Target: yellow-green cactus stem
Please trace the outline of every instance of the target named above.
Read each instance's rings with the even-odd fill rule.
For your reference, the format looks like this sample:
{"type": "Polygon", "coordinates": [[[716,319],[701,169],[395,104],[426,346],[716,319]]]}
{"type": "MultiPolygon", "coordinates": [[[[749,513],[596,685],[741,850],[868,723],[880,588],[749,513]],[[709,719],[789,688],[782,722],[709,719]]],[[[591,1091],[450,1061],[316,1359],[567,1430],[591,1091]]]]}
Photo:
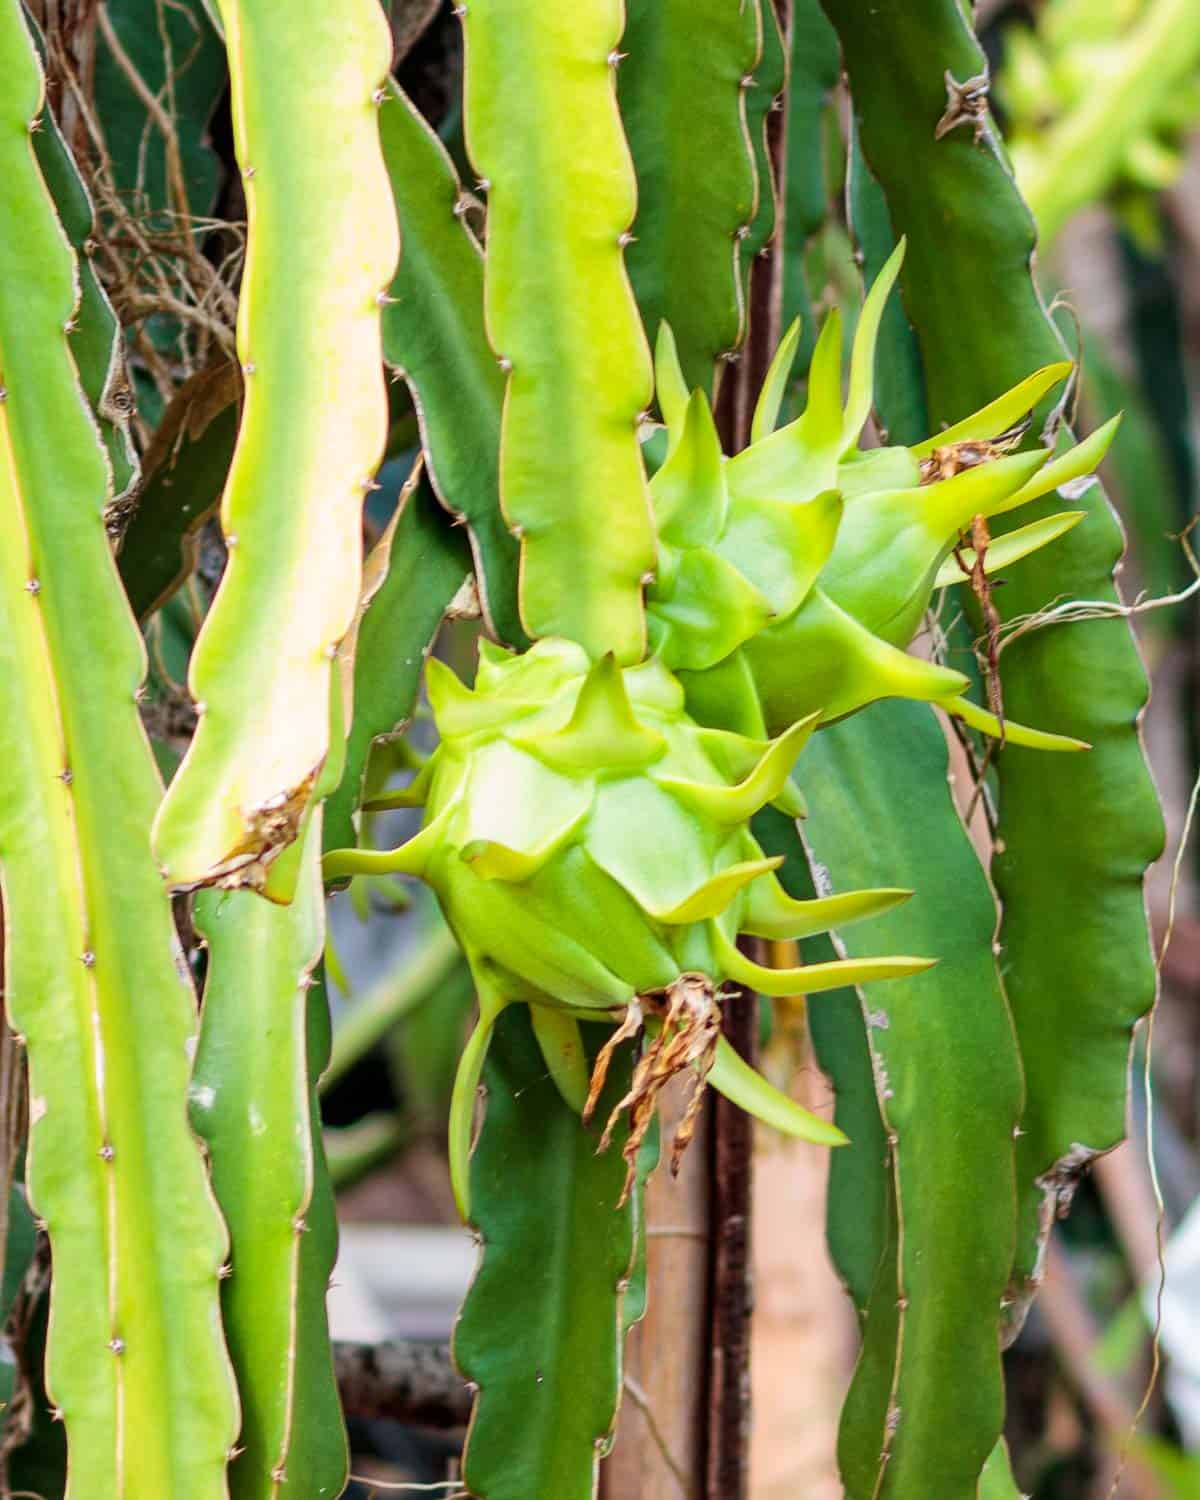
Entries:
{"type": "Polygon", "coordinates": [[[195,1002],[173,926],[170,903],[151,854],[149,826],[162,792],[135,704],[145,666],[140,639],[119,583],[104,520],[114,492],[110,456],[84,391],[103,389],[114,351],[73,341],[83,288],[70,243],[34,148],[46,90],[21,0],[0,2],[0,610],[0,863],[4,899],[6,1016],[28,1047],[30,1102],[27,1174],[31,1202],[48,1230],[54,1264],[45,1373],[49,1397],[66,1427],[69,1500],[143,1500],[171,1496],[224,1500],[226,1460],[237,1431],[235,1388],[220,1331],[218,1278],[227,1242],[187,1117],[187,1084],[196,1027],[195,1002]],[[86,382],[76,362],[90,360],[86,382]]]}
{"type": "MultiPolygon", "coordinates": [[[[807,409],[779,431],[774,428],[800,333],[795,326],[785,337],[764,383],[747,449],[724,458],[706,396],[698,389],[688,398],[669,329],[660,330],[657,353],[659,400],[668,426],[668,456],[650,482],[659,530],[659,566],[647,596],[651,647],[687,686],[689,707],[702,721],[753,735],[776,733],[815,712],[827,723],[887,696],[932,701],[984,731],[1036,749],[1080,749],[1081,742],[998,719],[962,697],[964,676],[906,653],[937,588],[961,575],[968,560],[964,538],[974,518],[1002,515],[1094,470],[1111,440],[1116,419],[1057,458],[1044,449],[1010,454],[1008,434],[1071,368],[1064,362],[1037,372],[974,416],[916,447],[857,448],[872,405],[875,344],[886,298],[900,269],[903,245],[885,266],[866,300],[856,331],[846,403],[841,396],[841,331],[838,313],[829,315],[812,357],[807,409]]],[[[984,556],[986,570],[1006,566],[1062,535],[1080,516],[1070,511],[1030,525],[984,556]]]]}
{"type": "Polygon", "coordinates": [[[500,499],[504,515],[521,542],[519,604],[524,627],[531,636],[562,635],[585,645],[595,658],[611,650],[624,665],[640,660],[645,648],[642,582],[654,565],[654,534],[636,429],[653,393],[649,352],[623,261],[638,198],[633,166],[617,106],[615,77],[624,20],[623,0],[595,0],[585,5],[547,6],[534,0],[473,0],[459,7],[465,34],[464,119],[468,152],[488,195],[484,285],[486,331],[507,380],[501,428],[500,499]]]}
{"type": "MultiPolygon", "coordinates": [[[[758,807],[788,798],[788,772],[816,723],[816,714],[769,743],[698,726],[686,716],[681,684],[656,660],[622,671],[609,655],[593,665],[580,645],[548,638],[516,657],[484,642],[473,692],[436,660],[427,669],[427,689],[441,741],[421,780],[427,808],[423,830],[390,854],[335,850],[324,862],[327,878],[385,868],[419,875],[431,885],[473,968],[480,996],[481,1022],[464,1055],[452,1117],[452,1172],[466,1213],[466,1160],[471,1108],[491,1026],[502,1009],[513,1001],[531,1004],[549,1066],[571,1104],[586,1090],[581,1048],[570,1032],[578,1016],[618,1018],[630,1034],[642,1016],[665,1018],[654,1046],[679,1048],[718,1013],[718,988],[729,978],[774,995],[808,992],[918,972],[932,960],[906,957],[778,971],[759,966],[737,950],[737,935],[793,936],[873,914],[905,898],[901,890],[866,891],[799,903],[787,896],[745,825],[758,807]]],[[[753,1105],[768,1087],[748,1088],[735,1063],[723,1054],[711,1078],[753,1105]]],[[[778,1114],[797,1133],[830,1140],[828,1128],[780,1097],[778,1114]]],[[[717,1052],[716,1033],[686,1062],[704,1076],[717,1052]]]]}
{"type": "Polygon", "coordinates": [[[295,838],[330,743],[331,671],[339,642],[352,622],[361,584],[361,509],[383,450],[388,423],[379,320],[399,251],[395,213],[379,141],[378,112],[391,54],[390,30],[375,0],[351,0],[334,8],[308,0],[282,7],[269,0],[220,0],[231,74],[234,135],[247,203],[249,241],[239,306],[238,349],[245,385],[243,416],[220,513],[230,561],[192,657],[189,683],[200,713],[196,736],[163,804],[156,828],[156,851],[170,883],[178,889],[219,881],[262,887],[269,864],[295,838]]]}

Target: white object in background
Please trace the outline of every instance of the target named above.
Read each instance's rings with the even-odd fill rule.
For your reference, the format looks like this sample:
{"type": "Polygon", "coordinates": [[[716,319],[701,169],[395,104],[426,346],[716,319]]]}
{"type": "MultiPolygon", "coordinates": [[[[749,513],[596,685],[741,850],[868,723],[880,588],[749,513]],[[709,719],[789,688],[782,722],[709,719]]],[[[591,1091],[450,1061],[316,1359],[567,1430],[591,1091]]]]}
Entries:
{"type": "Polygon", "coordinates": [[[477,1249],[467,1229],[432,1226],[400,1226],[351,1223],[340,1227],[338,1258],[327,1303],[333,1339],[373,1343],[391,1339],[449,1340],[457,1313],[474,1273],[477,1249]]]}
{"type": "MultiPolygon", "coordinates": [[[[1191,1452],[1200,1451],[1200,1199],[1195,1200],[1163,1249],[1166,1275],[1162,1296],[1160,1345],[1170,1361],[1163,1389],[1178,1423],[1185,1450],[1191,1452]]],[[[1142,1285],[1143,1307],[1150,1326],[1155,1326],[1159,1288],[1159,1274],[1156,1268],[1142,1285]]]]}

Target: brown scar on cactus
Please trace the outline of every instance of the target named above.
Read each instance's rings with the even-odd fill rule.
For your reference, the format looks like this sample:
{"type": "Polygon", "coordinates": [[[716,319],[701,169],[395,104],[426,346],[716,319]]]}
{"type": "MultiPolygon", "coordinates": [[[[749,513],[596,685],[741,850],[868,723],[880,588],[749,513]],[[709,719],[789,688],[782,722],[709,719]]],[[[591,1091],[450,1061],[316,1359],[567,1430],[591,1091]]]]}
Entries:
{"type": "Polygon", "coordinates": [[[686,972],[665,990],[638,997],[628,1005],[623,1021],[597,1055],[582,1119],[589,1123],[604,1085],[615,1049],[622,1042],[645,1031],[651,1032],[650,1043],[637,1063],[629,1091],[612,1109],[596,1153],[606,1151],[621,1115],[628,1110],[631,1131],[622,1153],[628,1169],[617,1207],[626,1205],[635,1181],[639,1151],[656,1111],[659,1095],[672,1078],[685,1071],[693,1073],[688,1101],[672,1142],[670,1172],[676,1177],[684,1153],[693,1138],[707,1078],[714,1062],[721,1031],[721,991],[702,973],[686,972]],[[654,1018],[648,1028],[646,1015],[654,1018]]]}
{"type": "Polygon", "coordinates": [[[1034,1297],[1044,1281],[1047,1245],[1055,1222],[1068,1217],[1078,1186],[1094,1161],[1107,1153],[1077,1142],[1047,1170],[1034,1180],[1043,1196],[1038,1210],[1037,1254],[1032,1273],[1011,1278],[1006,1287],[1002,1304],[1004,1318],[1001,1329],[1002,1348],[1010,1347],[1022,1330],[1034,1297]]]}
{"type": "Polygon", "coordinates": [[[184,885],[174,885],[173,890],[183,894],[208,886],[228,890],[248,888],[260,893],[264,891],[270,866],[297,839],[320,766],[313,769],[296,787],[278,794],[243,812],[244,835],[206,878],[184,885]]]}
{"type": "Polygon", "coordinates": [[[961,82],[956,81],[948,68],[944,74],[947,96],[946,107],[934,130],[935,139],[940,140],[959,125],[971,125],[975,144],[981,143],[988,130],[987,109],[990,81],[986,65],[984,71],[961,82]]]}

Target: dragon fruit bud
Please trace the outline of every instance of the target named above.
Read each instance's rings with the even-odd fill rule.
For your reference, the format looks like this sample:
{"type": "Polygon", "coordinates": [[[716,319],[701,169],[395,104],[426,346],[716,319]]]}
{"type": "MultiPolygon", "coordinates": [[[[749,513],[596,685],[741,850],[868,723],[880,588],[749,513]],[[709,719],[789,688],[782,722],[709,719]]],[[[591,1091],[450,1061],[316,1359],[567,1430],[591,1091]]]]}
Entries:
{"type": "MultiPolygon", "coordinates": [[[[699,719],[750,734],[776,732],[814,712],[828,723],[882,697],[899,696],[935,702],[987,732],[1001,733],[999,720],[962,697],[965,676],[906,654],[937,588],[1013,562],[1060,536],[1083,516],[1080,511],[1053,514],[978,548],[968,534],[974,527],[1092,473],[1111,441],[1115,420],[1056,458],[1046,449],[1013,453],[1029,410],[1072,369],[1068,363],[1047,366],[971,417],[915,448],[858,449],[872,404],[875,349],[883,308],[901,267],[903,244],[888,261],[867,297],[856,329],[846,400],[842,398],[840,314],[827,317],[811,361],[806,410],[787,426],[775,429],[798,340],[798,325],[786,335],[764,381],[747,448],[729,459],[723,455],[705,394],[686,392],[669,328],[660,329],[656,358],[659,399],[667,425],[667,455],[650,482],[660,537],[658,569],[646,596],[652,647],[685,683],[689,707],[699,719]]],[[[1081,743],[1009,723],[1002,727],[1007,741],[1047,749],[1079,749],[1081,743]]]]}
{"type": "MultiPolygon", "coordinates": [[[[488,1031],[504,1004],[526,1002],[552,1072],[569,1102],[583,1109],[590,1089],[576,1027],[579,1017],[621,1021],[627,1034],[645,1022],[652,1033],[639,1099],[628,1101],[636,1124],[647,1125],[655,1094],[672,1071],[685,1066],[753,1106],[770,1088],[754,1075],[750,1087],[719,1039],[721,985],[733,980],[768,994],[806,993],[921,971],[930,960],[906,957],[836,962],[780,972],[759,966],[738,950],[738,936],[795,937],[882,911],[909,894],[898,890],[863,891],[798,902],[786,894],[747,826],[752,813],[769,802],[793,806],[788,773],[817,720],[812,715],[769,742],[698,725],[685,713],[683,687],[659,660],[621,670],[610,655],[593,664],[580,646],[546,638],[518,657],[484,643],[473,691],[437,660],[429,662],[426,687],[441,741],[407,800],[424,797],[425,825],[409,843],[390,853],[341,850],[326,858],[327,877],[394,869],[421,876],[432,886],[474,972],[481,1003],[480,1034],[466,1053],[456,1096],[452,1163],[460,1202],[464,1202],[470,1113],[488,1031]]],[[[793,1130],[830,1140],[829,1127],[788,1105],[793,1130]]]]}

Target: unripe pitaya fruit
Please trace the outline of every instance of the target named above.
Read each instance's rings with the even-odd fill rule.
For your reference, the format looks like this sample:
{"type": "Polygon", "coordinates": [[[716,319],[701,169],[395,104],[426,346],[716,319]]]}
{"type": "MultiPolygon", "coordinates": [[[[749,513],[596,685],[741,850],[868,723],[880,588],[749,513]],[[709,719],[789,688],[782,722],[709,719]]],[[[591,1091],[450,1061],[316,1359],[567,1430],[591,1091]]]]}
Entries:
{"type": "MultiPolygon", "coordinates": [[[[764,383],[746,450],[725,459],[704,392],[686,393],[669,329],[660,330],[657,354],[658,399],[667,425],[667,455],[650,482],[659,530],[659,566],[647,593],[651,648],[684,681],[689,708],[699,720],[752,734],[776,733],[812,713],[830,722],[882,697],[899,696],[934,702],[976,727],[1015,743],[1050,749],[1082,748],[1080,742],[1006,723],[964,698],[965,676],[906,653],[937,587],[961,580],[974,560],[965,534],[977,519],[998,516],[1092,472],[1110,443],[1115,420],[1056,459],[1046,450],[1007,452],[1031,408],[1071,370],[1066,362],[1042,369],[984,410],[922,445],[859,451],[856,445],[872,406],[875,347],[883,306],[900,268],[902,245],[880,275],[865,302],[856,332],[846,405],[841,398],[841,316],[830,313],[813,354],[805,413],[782,429],[773,431],[798,339],[798,325],[784,339],[764,383]]],[[[1007,565],[1065,532],[1083,513],[1065,511],[995,540],[984,552],[984,568],[1007,565]]]]}
{"type": "Polygon", "coordinates": [[[817,720],[812,716],[770,743],[699,726],[686,715],[680,683],[656,660],[622,671],[609,656],[592,665],[581,646],[546,638],[518,657],[483,642],[475,689],[469,691],[442,663],[430,661],[425,680],[441,742],[415,783],[398,801],[425,802],[424,828],[411,842],[390,853],[338,851],[325,861],[329,878],[384,869],[419,875],[432,886],[474,972],[482,1018],[461,1066],[452,1119],[452,1174],[461,1205],[466,1202],[466,1160],[474,1094],[490,1028],[504,1004],[527,1002],[549,1065],[565,1097],[579,1109],[589,1101],[589,1083],[577,1019],[616,1019],[627,1036],[645,1021],[653,1040],[639,1068],[640,1085],[629,1100],[634,1128],[628,1153],[631,1164],[663,1081],[683,1066],[794,1132],[832,1142],[840,1137],[757,1078],[719,1039],[719,986],[731,979],[768,994],[808,993],[921,971],[931,960],[906,957],[837,962],[784,971],[761,968],[737,949],[739,934],[790,939],[881,911],[909,894],[898,890],[863,891],[799,902],[786,894],[746,824],[766,802],[794,803],[788,773],[817,720]]]}

